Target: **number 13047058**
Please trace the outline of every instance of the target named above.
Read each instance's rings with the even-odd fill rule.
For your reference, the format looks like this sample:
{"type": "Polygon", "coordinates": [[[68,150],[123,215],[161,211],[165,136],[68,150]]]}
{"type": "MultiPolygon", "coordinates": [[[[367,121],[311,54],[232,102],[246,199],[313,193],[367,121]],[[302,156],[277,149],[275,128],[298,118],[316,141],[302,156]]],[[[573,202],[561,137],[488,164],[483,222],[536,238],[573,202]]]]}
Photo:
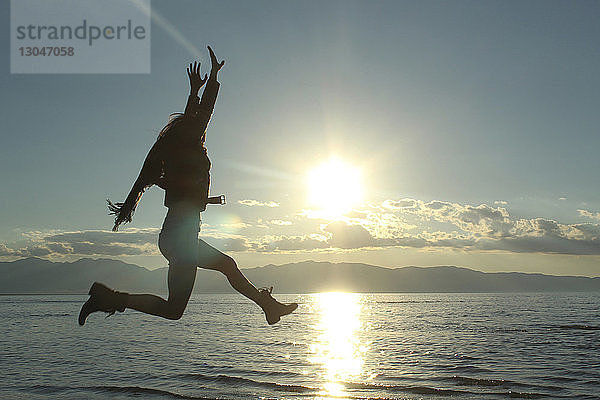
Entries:
{"type": "Polygon", "coordinates": [[[74,48],[64,46],[60,47],[48,46],[41,47],[20,47],[18,48],[20,56],[35,56],[33,57],[42,56],[74,56],[74,48]]]}

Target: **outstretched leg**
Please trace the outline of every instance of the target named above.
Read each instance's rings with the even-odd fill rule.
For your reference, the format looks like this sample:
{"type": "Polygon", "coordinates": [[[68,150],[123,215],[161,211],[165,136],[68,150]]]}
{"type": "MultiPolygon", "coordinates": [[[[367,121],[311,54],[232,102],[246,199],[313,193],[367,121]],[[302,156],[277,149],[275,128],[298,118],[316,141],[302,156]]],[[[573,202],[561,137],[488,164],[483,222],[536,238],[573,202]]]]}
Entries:
{"type": "Polygon", "coordinates": [[[131,294],[123,292],[114,291],[102,284],[95,282],[90,289],[90,297],[82,307],[79,316],[79,324],[83,326],[90,313],[101,311],[112,313],[116,311],[123,311],[127,308],[173,320],[180,319],[186,307],[193,288],[196,272],[196,267],[183,267],[170,265],[168,273],[168,281],[169,295],[167,300],[153,294],[131,294]]]}
{"type": "Polygon", "coordinates": [[[246,297],[258,304],[261,300],[261,295],[259,291],[243,274],[238,267],[234,259],[208,244],[199,238],[198,243],[198,267],[218,271],[224,274],[233,288],[246,297]]]}
{"type": "Polygon", "coordinates": [[[218,250],[199,238],[198,243],[198,259],[199,267],[218,271],[224,274],[233,288],[240,293],[254,302],[262,308],[265,313],[268,323],[273,324],[279,321],[280,317],[294,311],[297,307],[297,303],[287,304],[283,304],[275,300],[267,290],[258,290],[243,274],[238,267],[234,259],[218,250]]]}
{"type": "Polygon", "coordinates": [[[168,272],[168,285],[169,293],[167,301],[157,295],[145,294],[128,294],[126,307],[145,313],[162,317],[167,319],[176,320],[181,318],[186,307],[192,292],[196,274],[196,267],[170,265],[168,272]]]}

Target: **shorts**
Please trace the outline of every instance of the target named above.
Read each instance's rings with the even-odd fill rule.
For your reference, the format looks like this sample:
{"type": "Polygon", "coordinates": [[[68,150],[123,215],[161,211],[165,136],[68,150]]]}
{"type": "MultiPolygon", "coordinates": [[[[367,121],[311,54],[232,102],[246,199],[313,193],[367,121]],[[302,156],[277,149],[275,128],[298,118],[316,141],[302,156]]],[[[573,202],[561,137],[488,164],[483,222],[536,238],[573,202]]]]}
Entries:
{"type": "Polygon", "coordinates": [[[158,245],[161,253],[169,262],[169,266],[186,267],[213,267],[221,263],[225,255],[199,238],[201,220],[199,207],[183,205],[176,204],[169,208],[159,235],[158,245]]]}

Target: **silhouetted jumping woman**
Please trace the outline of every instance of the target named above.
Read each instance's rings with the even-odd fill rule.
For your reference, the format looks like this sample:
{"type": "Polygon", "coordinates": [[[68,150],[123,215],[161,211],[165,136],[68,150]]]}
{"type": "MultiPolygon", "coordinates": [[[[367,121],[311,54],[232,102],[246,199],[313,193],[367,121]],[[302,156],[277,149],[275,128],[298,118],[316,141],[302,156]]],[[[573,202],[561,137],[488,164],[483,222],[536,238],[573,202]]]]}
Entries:
{"type": "Polygon", "coordinates": [[[144,191],[155,184],[165,190],[165,206],[169,208],[159,236],[158,246],[161,252],[169,262],[168,277],[168,300],[152,294],[132,294],[115,291],[98,282],[93,283],[89,291],[90,297],[83,306],[79,315],[79,324],[83,326],[89,314],[99,311],[113,313],[128,308],[174,320],[181,318],[193,289],[197,267],[220,271],[226,276],[232,287],[261,307],[269,324],[278,322],[281,316],[291,313],[297,308],[297,303],[283,304],[275,300],[267,289],[259,290],[249,282],[238,268],[235,260],[198,238],[200,227],[200,214],[209,202],[210,162],[204,145],[207,126],[212,115],[219,87],[216,74],[224,66],[224,61],[219,62],[210,46],[208,48],[212,64],[210,77],[200,75],[200,62],[194,62],[187,69],[191,90],[184,113],[175,115],[161,131],[157,140],[146,157],[139,175],[125,201],[114,204],[108,201],[111,214],[116,215],[113,231],[117,231],[121,223],[131,222],[134,211],[144,191]],[[198,99],[198,91],[206,84],[202,98],[198,99]]]}

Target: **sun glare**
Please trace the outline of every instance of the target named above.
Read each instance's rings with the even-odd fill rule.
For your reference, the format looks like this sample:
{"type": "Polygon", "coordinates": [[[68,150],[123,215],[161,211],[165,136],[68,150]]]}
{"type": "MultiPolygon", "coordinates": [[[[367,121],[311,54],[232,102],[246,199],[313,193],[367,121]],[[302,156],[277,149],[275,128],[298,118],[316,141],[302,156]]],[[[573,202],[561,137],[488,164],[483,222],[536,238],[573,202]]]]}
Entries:
{"type": "Polygon", "coordinates": [[[320,333],[310,347],[312,355],[311,362],[323,365],[324,371],[323,394],[328,396],[345,397],[344,382],[358,378],[363,371],[363,358],[367,347],[361,343],[359,334],[362,327],[361,317],[362,307],[360,295],[353,293],[320,293],[315,295],[316,309],[322,317],[316,328],[320,333]]]}
{"type": "Polygon", "coordinates": [[[308,191],[308,198],[310,205],[322,212],[324,216],[333,217],[340,216],[349,211],[361,201],[363,193],[362,177],[361,170],[336,158],[332,158],[327,162],[322,164],[313,169],[309,172],[307,177],[308,191]]]}

